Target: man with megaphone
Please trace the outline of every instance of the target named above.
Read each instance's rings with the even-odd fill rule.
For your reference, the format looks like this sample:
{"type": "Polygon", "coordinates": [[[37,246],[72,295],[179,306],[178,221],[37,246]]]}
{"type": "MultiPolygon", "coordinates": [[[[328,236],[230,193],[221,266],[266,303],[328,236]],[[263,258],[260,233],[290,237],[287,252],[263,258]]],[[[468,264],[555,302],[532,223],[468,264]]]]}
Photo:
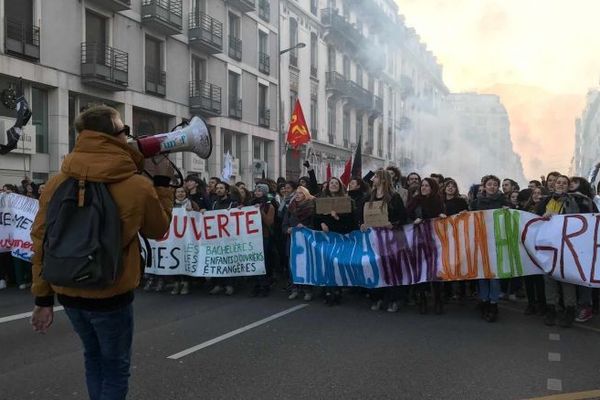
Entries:
{"type": "MultiPolygon", "coordinates": [[[[35,297],[35,306],[31,320],[34,330],[41,333],[47,332],[53,321],[53,308],[55,293],[83,344],[88,392],[91,399],[125,399],[127,394],[133,331],[133,308],[134,289],[139,285],[141,270],[140,246],[137,232],[151,239],[161,239],[169,229],[174,199],[173,188],[169,186],[173,176],[173,168],[164,154],[156,160],[145,159],[145,155],[156,155],[164,151],[149,150],[150,142],[141,143],[139,150],[128,144],[129,127],[124,125],[117,110],[106,106],[97,106],[86,110],[77,117],[75,124],[78,136],[74,149],[63,161],[60,173],[49,180],[40,199],[38,212],[31,233],[34,248],[32,293],[35,297]],[[77,265],[78,271],[68,271],[73,259],[79,259],[89,244],[96,241],[98,245],[77,265]],[[99,204],[96,197],[103,193],[109,194],[99,204]],[[141,174],[144,169],[151,179],[141,174]],[[102,231],[93,231],[96,224],[102,231]],[[112,276],[102,276],[112,270],[112,276]],[[96,217],[86,219],[89,214],[96,217]]],[[[190,138],[180,134],[175,139],[171,136],[164,139],[177,141],[166,145],[176,147],[190,138]]]]}

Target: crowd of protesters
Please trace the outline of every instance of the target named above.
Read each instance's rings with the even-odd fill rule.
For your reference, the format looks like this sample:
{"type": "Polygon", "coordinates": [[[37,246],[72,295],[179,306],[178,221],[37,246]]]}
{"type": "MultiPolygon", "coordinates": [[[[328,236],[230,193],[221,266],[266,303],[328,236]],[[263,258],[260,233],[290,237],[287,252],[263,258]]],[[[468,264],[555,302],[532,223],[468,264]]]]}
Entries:
{"type": "Polygon", "coordinates": [[[246,288],[250,296],[267,296],[275,286],[287,289],[289,299],[308,301],[318,298],[330,306],[342,304],[342,296],[359,295],[369,297],[372,311],[398,312],[401,307],[414,307],[422,314],[429,313],[428,303],[432,303],[434,314],[443,314],[446,302],[463,302],[469,298],[479,298],[479,309],[484,320],[494,322],[498,317],[498,302],[502,299],[514,301],[519,297],[528,299],[525,314],[543,316],[545,324],[570,327],[574,321],[588,322],[598,310],[598,290],[555,281],[548,276],[535,275],[518,278],[452,282],[432,282],[409,286],[389,287],[369,290],[356,288],[327,287],[323,288],[292,284],[289,273],[289,235],[293,227],[304,227],[325,232],[348,233],[354,230],[369,230],[363,219],[363,210],[376,204],[387,206],[390,229],[409,223],[419,224],[428,219],[443,218],[465,211],[505,208],[519,209],[545,216],[556,214],[598,212],[594,202],[594,192],[586,179],[579,177],[569,177],[553,171],[542,179],[530,181],[527,188],[521,189],[515,180],[508,178],[502,180],[493,175],[485,175],[478,184],[472,185],[466,195],[462,195],[455,179],[438,174],[422,177],[413,171],[404,178],[398,168],[392,166],[369,173],[363,177],[353,177],[347,185],[335,176],[320,184],[309,164],[305,163],[309,174],[296,181],[260,179],[250,189],[243,181],[230,185],[213,176],[206,183],[196,175],[187,176],[184,188],[177,190],[175,207],[184,207],[188,210],[220,210],[243,206],[256,206],[261,210],[267,274],[262,277],[205,279],[181,276],[175,277],[147,276],[144,287],[146,291],[165,291],[168,287],[173,295],[190,293],[190,285],[198,286],[212,295],[231,295],[246,288]],[[331,213],[324,215],[317,214],[315,200],[319,197],[350,197],[352,210],[344,214],[331,213]]]}
{"type": "MultiPolygon", "coordinates": [[[[12,256],[10,253],[0,253],[0,290],[5,289],[11,281],[13,282],[22,290],[28,289],[31,285],[31,263],[12,256]]],[[[19,186],[12,184],[4,184],[0,190],[1,193],[14,193],[26,196],[31,198],[38,199],[44,189],[44,184],[36,184],[27,178],[24,178],[19,186]]]]}
{"type": "MultiPolygon", "coordinates": [[[[327,287],[323,288],[291,284],[289,272],[289,235],[293,227],[304,227],[325,232],[347,233],[359,229],[365,231],[369,228],[363,221],[363,210],[376,204],[387,207],[390,229],[409,223],[419,224],[428,219],[443,218],[465,211],[509,208],[522,210],[545,216],[556,214],[597,212],[594,190],[586,179],[581,177],[569,177],[553,171],[540,180],[533,180],[522,190],[515,180],[508,178],[502,180],[493,175],[486,175],[463,196],[455,179],[437,173],[423,178],[415,171],[403,176],[398,168],[392,166],[369,173],[363,177],[353,177],[347,185],[335,176],[320,184],[309,164],[305,163],[309,174],[296,181],[260,179],[251,188],[242,182],[229,184],[214,176],[206,182],[193,174],[186,177],[184,186],[176,190],[174,207],[192,211],[221,210],[244,206],[254,206],[260,209],[263,227],[263,240],[267,275],[249,278],[221,278],[205,279],[182,276],[169,277],[146,275],[144,290],[160,292],[169,290],[172,295],[189,295],[192,286],[206,289],[210,295],[232,295],[246,287],[251,296],[267,296],[276,284],[288,291],[288,299],[310,301],[317,297],[330,306],[342,304],[342,296],[356,294],[369,297],[372,311],[398,312],[401,307],[415,307],[422,315],[429,312],[428,303],[432,302],[434,314],[442,314],[447,302],[463,302],[470,297],[478,299],[481,317],[490,323],[498,319],[498,302],[502,299],[514,301],[519,297],[527,299],[526,315],[541,315],[547,325],[571,326],[574,321],[588,322],[598,310],[598,290],[556,281],[545,274],[506,279],[481,279],[477,281],[433,282],[368,290],[355,288],[327,287]],[[316,214],[316,197],[350,197],[351,209],[347,214],[316,214]]],[[[31,281],[31,265],[4,252],[0,257],[0,289],[6,288],[7,282],[15,282],[20,289],[28,288],[31,281]]],[[[37,198],[45,187],[24,179],[19,186],[5,185],[1,191],[37,198]]]]}

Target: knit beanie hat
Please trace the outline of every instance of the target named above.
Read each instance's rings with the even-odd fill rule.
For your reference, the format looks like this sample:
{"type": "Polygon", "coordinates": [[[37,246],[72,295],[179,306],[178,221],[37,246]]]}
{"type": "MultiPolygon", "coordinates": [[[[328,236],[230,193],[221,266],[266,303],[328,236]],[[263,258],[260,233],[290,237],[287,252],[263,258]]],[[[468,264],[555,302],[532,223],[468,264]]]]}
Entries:
{"type": "Polygon", "coordinates": [[[258,183],[260,184],[257,184],[255,190],[261,192],[265,197],[267,196],[269,192],[269,188],[267,184],[262,183],[258,183]]]}

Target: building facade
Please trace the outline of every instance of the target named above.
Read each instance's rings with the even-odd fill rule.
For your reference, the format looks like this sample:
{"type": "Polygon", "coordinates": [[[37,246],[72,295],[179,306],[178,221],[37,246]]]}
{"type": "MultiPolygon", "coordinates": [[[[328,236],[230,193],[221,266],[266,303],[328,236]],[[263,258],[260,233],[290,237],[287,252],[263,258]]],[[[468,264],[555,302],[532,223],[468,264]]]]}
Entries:
{"type": "Polygon", "coordinates": [[[497,95],[489,94],[465,93],[458,93],[448,95],[448,103],[452,116],[448,125],[448,135],[439,138],[438,145],[441,149],[436,150],[437,154],[449,156],[446,172],[454,176],[461,177],[464,184],[479,183],[481,176],[488,174],[499,175],[499,179],[510,178],[522,184],[526,183],[520,156],[514,152],[510,132],[510,121],[506,109],[497,95]]]}
{"type": "Polygon", "coordinates": [[[287,52],[281,56],[282,131],[286,131],[295,101],[300,99],[313,139],[309,149],[282,151],[288,177],[296,177],[302,173],[302,161],[307,157],[314,166],[319,179],[323,179],[329,163],[335,176],[341,174],[345,163],[354,153],[360,137],[362,141],[363,169],[368,170],[392,164],[407,167],[416,157],[406,150],[404,140],[417,140],[422,115],[435,115],[448,90],[442,81],[442,69],[412,28],[406,27],[395,3],[391,0],[281,0],[281,49],[293,48],[299,43],[305,43],[305,47],[287,52]]]}
{"type": "MultiPolygon", "coordinates": [[[[0,0],[0,97],[10,99],[19,78],[23,78],[25,93],[33,108],[33,124],[27,128],[20,148],[0,159],[0,178],[3,183],[10,183],[26,174],[41,182],[60,169],[61,160],[73,148],[76,138],[72,123],[79,111],[90,105],[105,104],[113,106],[121,112],[124,121],[138,136],[165,132],[185,118],[198,115],[205,119],[212,132],[213,152],[209,160],[203,160],[189,153],[173,155],[176,162],[187,172],[197,172],[206,177],[220,174],[224,152],[234,156],[234,179],[250,181],[255,176],[279,174],[277,120],[278,75],[278,0],[94,0],[0,0]]],[[[14,121],[14,111],[1,104],[0,121],[6,130],[14,121]]]]}
{"type": "Polygon", "coordinates": [[[581,117],[576,120],[575,125],[576,130],[574,154],[570,173],[571,175],[587,177],[592,169],[600,160],[600,90],[596,89],[588,91],[586,105],[581,117]]]}

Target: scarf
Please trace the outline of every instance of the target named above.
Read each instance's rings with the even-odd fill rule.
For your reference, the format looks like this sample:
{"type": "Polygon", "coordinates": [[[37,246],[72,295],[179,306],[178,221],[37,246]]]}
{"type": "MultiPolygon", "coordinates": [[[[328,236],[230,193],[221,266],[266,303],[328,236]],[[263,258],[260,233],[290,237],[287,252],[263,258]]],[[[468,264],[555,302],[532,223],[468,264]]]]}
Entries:
{"type": "Polygon", "coordinates": [[[288,210],[291,214],[295,216],[298,221],[306,221],[307,219],[311,218],[315,210],[315,206],[313,201],[307,200],[300,202],[294,199],[289,204],[288,210]]]}

